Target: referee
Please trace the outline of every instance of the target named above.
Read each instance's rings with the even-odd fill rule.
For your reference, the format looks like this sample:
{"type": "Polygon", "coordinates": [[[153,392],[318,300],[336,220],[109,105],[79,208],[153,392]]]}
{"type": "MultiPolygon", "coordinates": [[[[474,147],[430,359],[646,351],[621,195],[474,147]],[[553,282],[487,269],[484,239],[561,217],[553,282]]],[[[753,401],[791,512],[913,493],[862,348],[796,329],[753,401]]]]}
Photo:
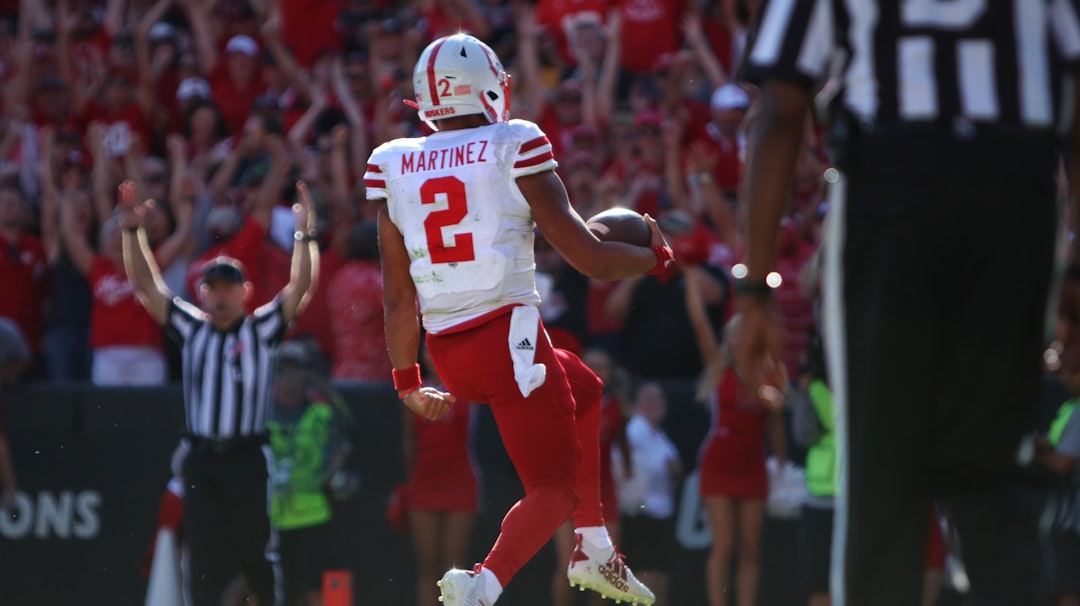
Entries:
{"type": "Polygon", "coordinates": [[[226,586],[241,573],[261,606],[281,605],[281,573],[269,516],[268,474],[272,459],[267,437],[267,422],[270,409],[271,369],[276,347],[301,309],[317,272],[318,252],[313,233],[314,215],[305,186],[299,186],[299,202],[294,207],[297,226],[290,281],[275,299],[246,316],[243,307],[252,290],[238,261],[221,256],[206,266],[199,292],[206,313],[174,296],[161,280],[141,223],[148,204],[136,204],[130,182],[121,185],[120,205],[125,269],[147,311],[182,345],[183,386],[190,451],[183,464],[186,541],[188,550],[187,583],[193,606],[219,606],[226,586]]]}
{"type": "MultiPolygon", "coordinates": [[[[1080,61],[1080,22],[1076,0],[769,0],[760,5],[756,33],[748,52],[744,78],[760,87],[759,113],[750,132],[744,192],[749,211],[747,276],[737,287],[744,326],[739,358],[756,394],[768,355],[780,362],[780,336],[764,279],[774,264],[778,222],[791,197],[793,169],[813,95],[827,78],[836,94],[827,102],[830,151],[840,173],[831,190],[825,251],[824,332],[837,414],[838,488],[833,546],[832,595],[834,605],[918,605],[925,562],[926,513],[932,499],[944,505],[960,538],[960,552],[978,604],[1038,604],[1040,562],[1036,528],[1021,478],[1023,434],[1033,428],[1043,349],[1048,342],[1046,313],[1054,268],[1057,224],[1055,177],[1063,144],[1072,145],[1071,159],[1080,159],[1073,75],[1080,61]]],[[[1076,291],[1077,267],[1064,289],[1076,291]]],[[[1075,319],[1079,307],[1061,309],[1075,319]]]]}

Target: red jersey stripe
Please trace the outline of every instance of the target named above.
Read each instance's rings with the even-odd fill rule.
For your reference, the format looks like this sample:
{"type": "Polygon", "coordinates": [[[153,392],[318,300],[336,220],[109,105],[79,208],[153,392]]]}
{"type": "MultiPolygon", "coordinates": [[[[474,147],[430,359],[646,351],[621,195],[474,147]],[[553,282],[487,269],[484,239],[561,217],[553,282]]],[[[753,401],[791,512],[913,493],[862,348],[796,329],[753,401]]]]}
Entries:
{"type": "Polygon", "coordinates": [[[377,165],[368,163],[370,164],[367,164],[367,172],[376,173],[381,173],[381,169],[377,165]]]}
{"type": "Polygon", "coordinates": [[[550,144],[549,140],[545,135],[524,143],[523,143],[519,151],[519,154],[523,154],[542,146],[550,144]]]}
{"type": "Polygon", "coordinates": [[[385,188],[386,186],[385,180],[379,179],[365,179],[364,182],[366,187],[373,188],[385,188]]]}
{"type": "Polygon", "coordinates": [[[554,159],[554,154],[550,151],[546,152],[531,158],[519,161],[514,164],[514,168],[525,168],[537,165],[554,159]]]}

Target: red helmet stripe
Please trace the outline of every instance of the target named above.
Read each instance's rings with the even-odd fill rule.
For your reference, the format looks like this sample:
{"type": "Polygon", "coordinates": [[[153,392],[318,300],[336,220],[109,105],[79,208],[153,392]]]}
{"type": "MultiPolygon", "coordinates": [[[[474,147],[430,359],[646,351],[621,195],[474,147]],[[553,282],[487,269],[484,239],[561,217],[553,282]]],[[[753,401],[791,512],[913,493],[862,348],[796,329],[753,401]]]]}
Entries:
{"type": "Polygon", "coordinates": [[[445,41],[445,38],[438,41],[432,49],[427,65],[427,76],[429,87],[429,94],[431,98],[432,105],[436,106],[440,105],[440,100],[436,84],[435,71],[435,67],[437,55],[441,47],[445,41]]]}
{"type": "Polygon", "coordinates": [[[491,122],[496,122],[500,121],[500,116],[496,115],[496,111],[490,104],[486,98],[484,92],[482,91],[478,93],[478,96],[482,105],[489,115],[491,122]]]}

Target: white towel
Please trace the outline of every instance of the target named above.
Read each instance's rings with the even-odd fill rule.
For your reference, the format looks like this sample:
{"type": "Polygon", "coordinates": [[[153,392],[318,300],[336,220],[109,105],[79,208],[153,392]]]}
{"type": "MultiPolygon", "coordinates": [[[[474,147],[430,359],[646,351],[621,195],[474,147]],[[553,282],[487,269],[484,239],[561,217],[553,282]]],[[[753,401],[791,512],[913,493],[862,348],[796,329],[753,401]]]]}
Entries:
{"type": "Polygon", "coordinates": [[[509,351],[513,364],[515,379],[523,396],[528,397],[531,392],[543,384],[546,378],[546,365],[534,363],[540,317],[538,308],[530,305],[517,306],[512,312],[508,338],[509,351]]]}

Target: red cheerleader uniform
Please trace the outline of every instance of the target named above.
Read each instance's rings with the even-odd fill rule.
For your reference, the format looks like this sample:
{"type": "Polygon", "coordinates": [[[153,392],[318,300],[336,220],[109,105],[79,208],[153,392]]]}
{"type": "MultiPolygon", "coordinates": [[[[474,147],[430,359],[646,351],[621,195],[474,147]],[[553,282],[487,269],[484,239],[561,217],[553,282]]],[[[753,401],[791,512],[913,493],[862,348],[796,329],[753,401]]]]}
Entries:
{"type": "Polygon", "coordinates": [[[415,464],[406,491],[406,501],[410,510],[448,512],[453,511],[477,512],[478,504],[478,485],[477,476],[469,450],[470,426],[474,404],[459,402],[452,405],[446,415],[438,421],[428,420],[416,414],[411,415],[416,432],[416,455],[415,464]]]}
{"type": "Polygon", "coordinates": [[[703,445],[699,463],[700,491],[702,496],[720,496],[732,498],[763,500],[768,497],[768,479],[766,467],[765,438],[767,410],[750,398],[739,381],[733,368],[728,368],[717,386],[710,394],[710,404],[713,418],[712,427],[703,445]]]}

